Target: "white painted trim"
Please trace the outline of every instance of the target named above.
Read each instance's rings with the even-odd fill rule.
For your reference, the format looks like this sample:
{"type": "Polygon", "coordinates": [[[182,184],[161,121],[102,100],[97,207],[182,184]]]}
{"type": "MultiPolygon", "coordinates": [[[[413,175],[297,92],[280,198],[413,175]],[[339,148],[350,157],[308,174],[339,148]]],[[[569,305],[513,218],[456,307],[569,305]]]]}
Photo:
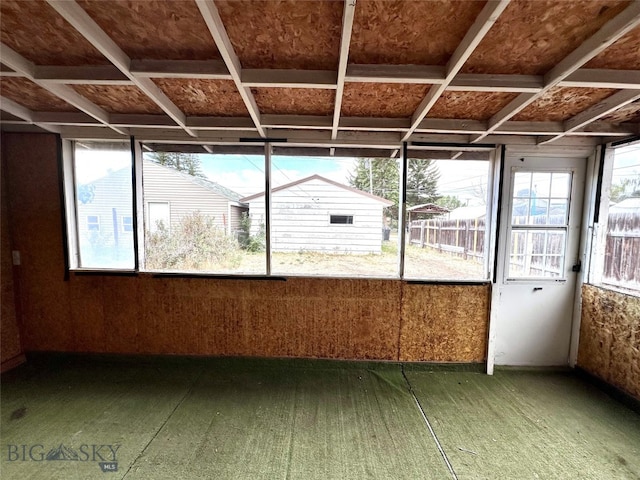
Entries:
{"type": "Polygon", "coordinates": [[[272,148],[271,144],[267,142],[264,146],[265,150],[264,158],[265,178],[265,188],[264,192],[265,196],[265,252],[266,255],[265,260],[266,275],[271,275],[272,271],[271,256],[272,256],[271,245],[272,207],[271,174],[271,162],[272,148]]]}
{"type": "Polygon", "coordinates": [[[492,117],[489,121],[489,127],[486,133],[473,138],[471,142],[478,142],[494,131],[502,124],[521,111],[563,80],[575,72],[583,65],[603,51],[631,30],[640,24],[640,2],[636,1],[615,17],[561,61],[544,76],[544,88],[537,93],[522,93],[492,117]]]}
{"type": "Polygon", "coordinates": [[[234,50],[216,6],[212,0],[196,0],[196,3],[205,22],[234,82],[253,121],[257,130],[261,137],[265,137],[265,131],[261,124],[259,109],[252,94],[250,89],[242,84],[241,77],[241,73],[242,69],[240,61],[234,50]]]}
{"type": "MultiPolygon", "coordinates": [[[[142,271],[145,267],[145,227],[146,221],[144,207],[144,191],[143,187],[144,183],[143,154],[140,142],[136,139],[134,147],[134,157],[132,160],[136,175],[136,188],[135,209],[137,225],[138,251],[138,269],[142,271]]],[[[170,228],[169,224],[166,228],[170,228]]]]}
{"type": "Polygon", "coordinates": [[[582,269],[576,281],[576,288],[574,296],[574,302],[571,335],[568,364],[571,368],[575,367],[577,361],[581,321],[582,303],[582,287],[588,275],[589,267],[589,253],[591,246],[591,238],[590,234],[595,204],[595,193],[597,185],[598,175],[596,168],[597,160],[600,155],[601,147],[597,147],[594,153],[590,155],[587,161],[587,167],[585,175],[581,230],[578,254],[582,265],[582,269]]]}
{"type": "Polygon", "coordinates": [[[71,141],[67,140],[62,140],[62,146],[63,178],[62,178],[64,194],[64,204],[66,219],[67,239],[67,243],[66,247],[68,252],[69,266],[70,270],[79,268],[79,247],[77,223],[77,213],[75,191],[76,193],[75,182],[73,152],[73,145],[71,141]]]}
{"type": "Polygon", "coordinates": [[[348,56],[355,12],[356,0],[345,0],[343,13],[340,48],[335,100],[332,127],[331,139],[336,140],[338,133],[338,129],[340,121],[342,100],[346,73],[347,69],[348,56]]]}
{"type": "Polygon", "coordinates": [[[490,220],[485,223],[486,230],[485,234],[489,240],[487,248],[488,250],[485,254],[486,270],[492,283],[490,305],[489,324],[488,329],[486,371],[487,375],[493,375],[495,362],[495,350],[496,334],[497,316],[499,297],[499,290],[497,286],[498,277],[499,272],[494,270],[496,255],[496,247],[498,240],[498,234],[497,230],[500,193],[500,183],[503,166],[501,151],[503,147],[497,147],[494,152],[494,156],[491,166],[491,188],[488,188],[490,197],[487,201],[489,206],[489,210],[486,218],[490,220]]]}
{"type": "Polygon", "coordinates": [[[414,113],[411,120],[411,128],[407,131],[402,140],[406,142],[449,85],[478,45],[491,28],[508,5],[511,0],[489,0],[454,52],[447,65],[447,70],[444,82],[439,85],[433,85],[414,113]]]}
{"type": "Polygon", "coordinates": [[[196,136],[195,132],[189,129],[185,123],[186,117],[170,99],[150,79],[134,77],[129,70],[131,61],[127,55],[74,0],[45,0],[86,39],[152,100],[168,115],[191,136],[196,136]]]}

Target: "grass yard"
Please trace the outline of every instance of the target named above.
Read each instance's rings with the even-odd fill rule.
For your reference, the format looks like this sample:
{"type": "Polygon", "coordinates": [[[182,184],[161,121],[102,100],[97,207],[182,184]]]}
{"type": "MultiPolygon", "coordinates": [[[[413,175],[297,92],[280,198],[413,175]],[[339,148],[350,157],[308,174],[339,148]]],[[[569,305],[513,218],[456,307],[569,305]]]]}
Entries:
{"type": "MultiPolygon", "coordinates": [[[[391,241],[383,243],[382,254],[354,255],[334,254],[302,251],[295,253],[272,252],[272,273],[276,275],[306,275],[396,277],[398,270],[397,244],[392,237],[391,241]]],[[[483,279],[483,265],[477,261],[471,259],[467,260],[426,247],[422,248],[412,245],[408,245],[405,252],[405,277],[425,279],[483,279]]],[[[264,273],[265,253],[246,253],[242,254],[237,271],[242,272],[264,273]]]]}

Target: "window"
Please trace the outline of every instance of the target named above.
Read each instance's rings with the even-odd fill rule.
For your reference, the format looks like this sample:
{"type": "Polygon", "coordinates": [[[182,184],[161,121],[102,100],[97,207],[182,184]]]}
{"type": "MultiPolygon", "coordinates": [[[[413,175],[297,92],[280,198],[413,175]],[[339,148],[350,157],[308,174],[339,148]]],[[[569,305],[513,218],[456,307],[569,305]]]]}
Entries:
{"type": "Polygon", "coordinates": [[[99,217],[95,215],[90,215],[88,216],[87,217],[87,231],[99,231],[100,229],[99,217]]]}
{"type": "Polygon", "coordinates": [[[132,216],[123,216],[122,219],[122,231],[125,233],[133,232],[133,220],[132,216]]]}
{"type": "Polygon", "coordinates": [[[598,236],[592,251],[591,270],[589,280],[594,283],[620,288],[634,292],[640,292],[640,223],[640,141],[608,150],[605,160],[602,191],[597,230],[598,236]]]}
{"type": "MultiPolygon", "coordinates": [[[[297,275],[398,277],[398,236],[399,161],[393,158],[364,158],[352,156],[341,156],[338,149],[335,156],[308,156],[302,149],[297,156],[295,148],[288,148],[285,154],[280,154],[276,148],[272,157],[271,228],[271,273],[278,275],[297,275]]],[[[249,212],[260,211],[264,208],[264,195],[248,198],[249,212]]]]}
{"type": "MultiPolygon", "coordinates": [[[[243,147],[236,147],[238,154],[201,154],[184,151],[147,151],[143,156],[143,202],[145,210],[144,241],[145,254],[143,268],[147,270],[173,272],[194,272],[220,274],[266,274],[265,235],[265,211],[254,208],[250,212],[249,203],[243,198],[265,190],[264,155],[255,155],[256,147],[245,155],[241,154],[243,147]]],[[[264,151],[264,147],[258,147],[258,151],[264,151]]]]}
{"type": "Polygon", "coordinates": [[[509,257],[507,268],[507,279],[550,277],[556,279],[564,277],[564,256],[567,237],[569,216],[568,208],[571,190],[572,174],[568,172],[540,172],[514,171],[513,176],[513,188],[511,218],[511,233],[509,257]]]}
{"type": "Polygon", "coordinates": [[[86,222],[79,221],[75,232],[70,232],[77,240],[74,244],[77,250],[74,256],[77,261],[74,265],[80,268],[115,269],[133,269],[135,265],[133,242],[133,235],[124,235],[120,223],[120,217],[133,217],[132,174],[132,159],[130,143],[90,142],[74,142],[72,169],[75,182],[72,194],[75,198],[75,218],[81,219],[86,218],[86,222]]]}
{"type": "MultiPolygon", "coordinates": [[[[439,160],[430,158],[430,153],[418,150],[410,150],[407,162],[407,191],[406,236],[404,272],[406,278],[415,279],[484,280],[488,279],[487,250],[489,243],[487,209],[490,165],[489,160],[439,160]]],[[[474,155],[480,158],[487,153],[479,152],[474,155]]]]}
{"type": "Polygon", "coordinates": [[[353,215],[330,215],[330,224],[347,224],[351,225],[354,223],[353,219],[353,215]]]}

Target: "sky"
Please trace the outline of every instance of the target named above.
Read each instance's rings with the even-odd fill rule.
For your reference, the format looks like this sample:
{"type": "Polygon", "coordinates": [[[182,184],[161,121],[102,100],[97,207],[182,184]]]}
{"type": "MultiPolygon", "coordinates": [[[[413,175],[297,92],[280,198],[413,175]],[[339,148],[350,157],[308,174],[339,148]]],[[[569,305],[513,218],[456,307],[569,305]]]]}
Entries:
{"type": "Polygon", "coordinates": [[[616,149],[614,157],[612,184],[616,185],[622,182],[624,178],[630,178],[640,182],[640,143],[637,143],[616,149]]]}
{"type": "MultiPolygon", "coordinates": [[[[264,191],[264,157],[260,155],[221,155],[199,154],[203,173],[210,179],[244,196],[250,195],[264,191]]],[[[272,160],[272,187],[283,185],[316,174],[347,185],[350,173],[354,171],[356,159],[336,157],[298,157],[273,155],[272,160]]],[[[489,162],[477,161],[436,161],[440,172],[438,194],[456,196],[464,203],[475,205],[481,203],[478,197],[480,191],[486,192],[489,162]]],[[[101,150],[80,148],[76,149],[76,178],[78,183],[88,183],[104,176],[108,173],[131,165],[131,155],[128,142],[116,149],[108,150],[101,150]]]]}

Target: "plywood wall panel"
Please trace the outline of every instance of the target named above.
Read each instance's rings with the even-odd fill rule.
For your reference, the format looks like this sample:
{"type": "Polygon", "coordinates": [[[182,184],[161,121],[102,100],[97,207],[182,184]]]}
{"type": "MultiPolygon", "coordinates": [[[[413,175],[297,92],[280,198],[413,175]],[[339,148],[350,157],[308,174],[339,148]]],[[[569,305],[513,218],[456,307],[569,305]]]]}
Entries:
{"type": "Polygon", "coordinates": [[[417,1],[359,0],[356,7],[349,56],[350,63],[363,64],[398,64],[445,65],[484,6],[486,1],[417,1]]]}
{"type": "Polygon", "coordinates": [[[3,133],[2,139],[7,178],[11,179],[7,186],[9,202],[9,214],[13,248],[21,252],[21,265],[14,270],[20,286],[19,308],[21,313],[23,346],[25,350],[73,351],[75,347],[73,339],[74,334],[70,308],[68,283],[64,282],[64,261],[59,198],[56,136],[48,134],[15,134],[3,133]]]}
{"type": "Polygon", "coordinates": [[[411,117],[429,90],[430,85],[383,83],[345,83],[342,104],[342,115],[360,117],[381,117],[400,118],[411,117]]]}
{"type": "Polygon", "coordinates": [[[16,77],[2,77],[0,80],[0,90],[3,96],[33,111],[58,112],[79,112],[76,108],[27,79],[16,77]]]}
{"type": "Polygon", "coordinates": [[[516,121],[564,121],[594,105],[616,92],[616,90],[612,89],[578,88],[558,87],[552,89],[524,109],[512,118],[516,121]]]}
{"type": "Polygon", "coordinates": [[[39,65],[106,65],[110,62],[78,32],[69,24],[51,7],[43,0],[1,0],[0,5],[0,38],[2,42],[29,60],[39,65]]]}
{"type": "Polygon", "coordinates": [[[255,99],[261,113],[266,114],[316,115],[322,115],[327,116],[333,114],[335,99],[335,90],[291,88],[252,88],[255,99]]]}
{"type": "Polygon", "coordinates": [[[216,0],[216,5],[235,51],[244,68],[308,69],[335,70],[338,66],[342,21],[343,1],[319,0],[298,1],[292,0],[263,1],[247,0],[216,0]]]}
{"type": "Polygon", "coordinates": [[[463,92],[445,91],[426,116],[432,118],[457,119],[487,120],[493,115],[498,112],[512,100],[517,96],[517,94],[501,92],[463,92]]]}
{"type": "Polygon", "coordinates": [[[294,277],[285,281],[235,280],[208,278],[184,279],[141,274],[136,277],[87,276],[71,273],[69,281],[64,281],[62,240],[56,158],[56,141],[53,135],[4,134],[2,140],[11,181],[9,188],[9,208],[14,245],[21,251],[23,264],[16,270],[21,283],[20,305],[24,316],[24,350],[175,355],[289,357],[433,361],[481,361],[486,345],[488,287],[407,285],[398,280],[308,278],[294,277]],[[403,338],[400,344],[401,322],[403,338]]]}
{"type": "Polygon", "coordinates": [[[577,365],[590,373],[640,399],[640,297],[629,295],[585,284],[582,290],[582,314],[577,365]]]}
{"type": "Polygon", "coordinates": [[[490,297],[490,286],[405,285],[403,295],[402,322],[400,340],[400,361],[471,362],[483,362],[486,358],[486,341],[488,334],[488,317],[490,297]]]}
{"type": "Polygon", "coordinates": [[[161,114],[165,112],[154,102],[141,90],[135,86],[93,85],[73,85],[72,87],[79,93],[109,113],[122,114],[161,114]]]}
{"type": "Polygon", "coordinates": [[[462,69],[463,73],[535,74],[542,75],[550,71],[553,66],[569,54],[604,25],[629,5],[629,1],[610,1],[518,0],[513,0],[476,49],[462,69]]]}
{"type": "Polygon", "coordinates": [[[215,44],[198,8],[193,0],[110,0],[106,2],[102,0],[79,0],[79,4],[130,58],[141,59],[176,60],[207,60],[221,58],[215,44]]]}
{"type": "Polygon", "coordinates": [[[172,101],[187,115],[194,116],[249,116],[247,109],[234,83],[229,80],[174,79],[155,79],[155,82],[172,101]]]}
{"type": "Polygon", "coordinates": [[[0,296],[1,307],[0,318],[0,362],[3,366],[3,371],[5,365],[23,353],[19,330],[18,313],[16,306],[16,293],[14,287],[11,241],[9,227],[7,190],[6,186],[7,182],[4,162],[2,162],[0,180],[1,184],[0,239],[1,252],[0,257],[0,296]]]}

